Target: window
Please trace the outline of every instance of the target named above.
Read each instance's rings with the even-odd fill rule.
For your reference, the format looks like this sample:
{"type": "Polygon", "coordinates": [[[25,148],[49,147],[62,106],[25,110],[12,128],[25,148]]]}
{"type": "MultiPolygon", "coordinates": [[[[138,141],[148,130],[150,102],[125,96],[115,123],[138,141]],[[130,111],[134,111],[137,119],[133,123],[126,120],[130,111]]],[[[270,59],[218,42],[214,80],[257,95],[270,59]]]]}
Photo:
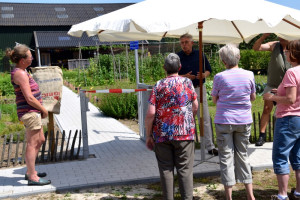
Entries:
{"type": "Polygon", "coordinates": [[[97,12],[103,12],[104,10],[104,8],[102,7],[94,7],[93,9],[97,12]]]}
{"type": "Polygon", "coordinates": [[[1,17],[4,18],[14,18],[14,14],[1,14],[1,17]]]}
{"type": "Polygon", "coordinates": [[[66,18],[68,18],[68,15],[66,14],[58,14],[57,17],[61,19],[66,18]]]}
{"type": "Polygon", "coordinates": [[[60,12],[65,11],[67,10],[63,7],[56,7],[54,8],[56,12],[60,12]]]}
{"type": "Polygon", "coordinates": [[[60,36],[58,37],[59,41],[64,41],[71,40],[71,38],[67,36],[60,36]]]}
{"type": "Polygon", "coordinates": [[[13,11],[13,7],[3,6],[5,7],[1,7],[1,10],[4,11],[13,11]]]}

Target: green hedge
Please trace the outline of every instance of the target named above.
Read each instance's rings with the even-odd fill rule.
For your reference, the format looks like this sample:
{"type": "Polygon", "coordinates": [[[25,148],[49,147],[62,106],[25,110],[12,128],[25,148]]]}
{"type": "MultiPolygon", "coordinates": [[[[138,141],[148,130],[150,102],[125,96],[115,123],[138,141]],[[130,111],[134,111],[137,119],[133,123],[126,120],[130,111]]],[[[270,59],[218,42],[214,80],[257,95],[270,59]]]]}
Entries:
{"type": "Polygon", "coordinates": [[[107,116],[119,119],[133,119],[137,118],[137,114],[138,110],[137,105],[137,97],[135,93],[131,93],[127,94],[123,94],[106,94],[102,96],[100,102],[99,100],[98,106],[103,113],[107,116]]]}
{"type": "Polygon", "coordinates": [[[268,64],[270,59],[270,56],[271,52],[267,51],[263,51],[245,50],[241,50],[240,53],[241,56],[239,66],[240,67],[244,69],[251,70],[255,72],[262,71],[260,72],[265,74],[267,71],[268,64]]]}
{"type": "Polygon", "coordinates": [[[7,96],[14,95],[14,89],[11,83],[11,78],[10,74],[6,73],[0,73],[0,96],[7,96]]]}

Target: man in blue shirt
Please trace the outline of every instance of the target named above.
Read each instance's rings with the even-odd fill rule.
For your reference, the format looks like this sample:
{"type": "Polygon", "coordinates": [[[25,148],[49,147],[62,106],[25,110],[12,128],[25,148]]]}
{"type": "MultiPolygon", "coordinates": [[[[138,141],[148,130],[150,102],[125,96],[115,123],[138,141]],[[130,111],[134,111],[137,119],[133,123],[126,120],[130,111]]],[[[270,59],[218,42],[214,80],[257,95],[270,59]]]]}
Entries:
{"type": "MultiPolygon", "coordinates": [[[[187,33],[180,37],[180,44],[182,49],[183,50],[177,53],[180,58],[180,61],[182,66],[179,72],[179,75],[186,77],[192,80],[194,86],[198,97],[197,97],[199,102],[200,95],[199,80],[200,76],[199,69],[199,51],[192,48],[193,44],[192,36],[187,33]]],[[[203,84],[203,110],[204,130],[204,138],[205,146],[209,154],[214,155],[218,155],[218,151],[215,147],[212,141],[212,133],[210,119],[206,94],[206,89],[205,84],[203,84]]],[[[203,56],[205,63],[203,60],[203,71],[201,74],[203,78],[203,83],[205,82],[205,78],[209,76],[212,71],[211,67],[205,55],[203,56]]],[[[199,121],[200,117],[200,109],[198,108],[197,116],[199,121]]]]}

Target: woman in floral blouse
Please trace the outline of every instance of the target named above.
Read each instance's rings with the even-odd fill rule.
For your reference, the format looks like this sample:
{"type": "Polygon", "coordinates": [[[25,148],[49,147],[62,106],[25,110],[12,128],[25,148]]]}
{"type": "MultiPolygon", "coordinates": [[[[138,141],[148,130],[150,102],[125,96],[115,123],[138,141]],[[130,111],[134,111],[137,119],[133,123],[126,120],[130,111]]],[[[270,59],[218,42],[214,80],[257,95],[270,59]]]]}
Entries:
{"type": "Polygon", "coordinates": [[[149,99],[149,104],[145,122],[146,126],[146,145],[148,149],[155,151],[156,156],[160,173],[164,199],[174,199],[174,167],[176,167],[179,181],[179,187],[182,199],[193,199],[193,174],[194,152],[194,138],[195,130],[194,117],[198,110],[197,96],[192,83],[190,79],[178,75],[181,66],[179,56],[171,52],[167,57],[163,66],[167,74],[167,77],[157,82],[153,89],[149,99]]]}

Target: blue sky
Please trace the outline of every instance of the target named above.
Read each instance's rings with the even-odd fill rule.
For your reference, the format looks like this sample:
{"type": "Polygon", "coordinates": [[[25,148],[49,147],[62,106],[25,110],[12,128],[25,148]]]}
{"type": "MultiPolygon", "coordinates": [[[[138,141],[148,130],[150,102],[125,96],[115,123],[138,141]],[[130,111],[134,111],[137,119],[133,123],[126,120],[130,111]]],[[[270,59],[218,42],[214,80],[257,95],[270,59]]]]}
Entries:
{"type": "MultiPolygon", "coordinates": [[[[142,1],[143,0],[0,0],[0,2],[22,3],[134,3],[142,1]]],[[[300,10],[300,1],[298,0],[269,0],[269,1],[286,6],[300,10]]],[[[267,9],[266,10],[267,12],[267,9]]]]}

